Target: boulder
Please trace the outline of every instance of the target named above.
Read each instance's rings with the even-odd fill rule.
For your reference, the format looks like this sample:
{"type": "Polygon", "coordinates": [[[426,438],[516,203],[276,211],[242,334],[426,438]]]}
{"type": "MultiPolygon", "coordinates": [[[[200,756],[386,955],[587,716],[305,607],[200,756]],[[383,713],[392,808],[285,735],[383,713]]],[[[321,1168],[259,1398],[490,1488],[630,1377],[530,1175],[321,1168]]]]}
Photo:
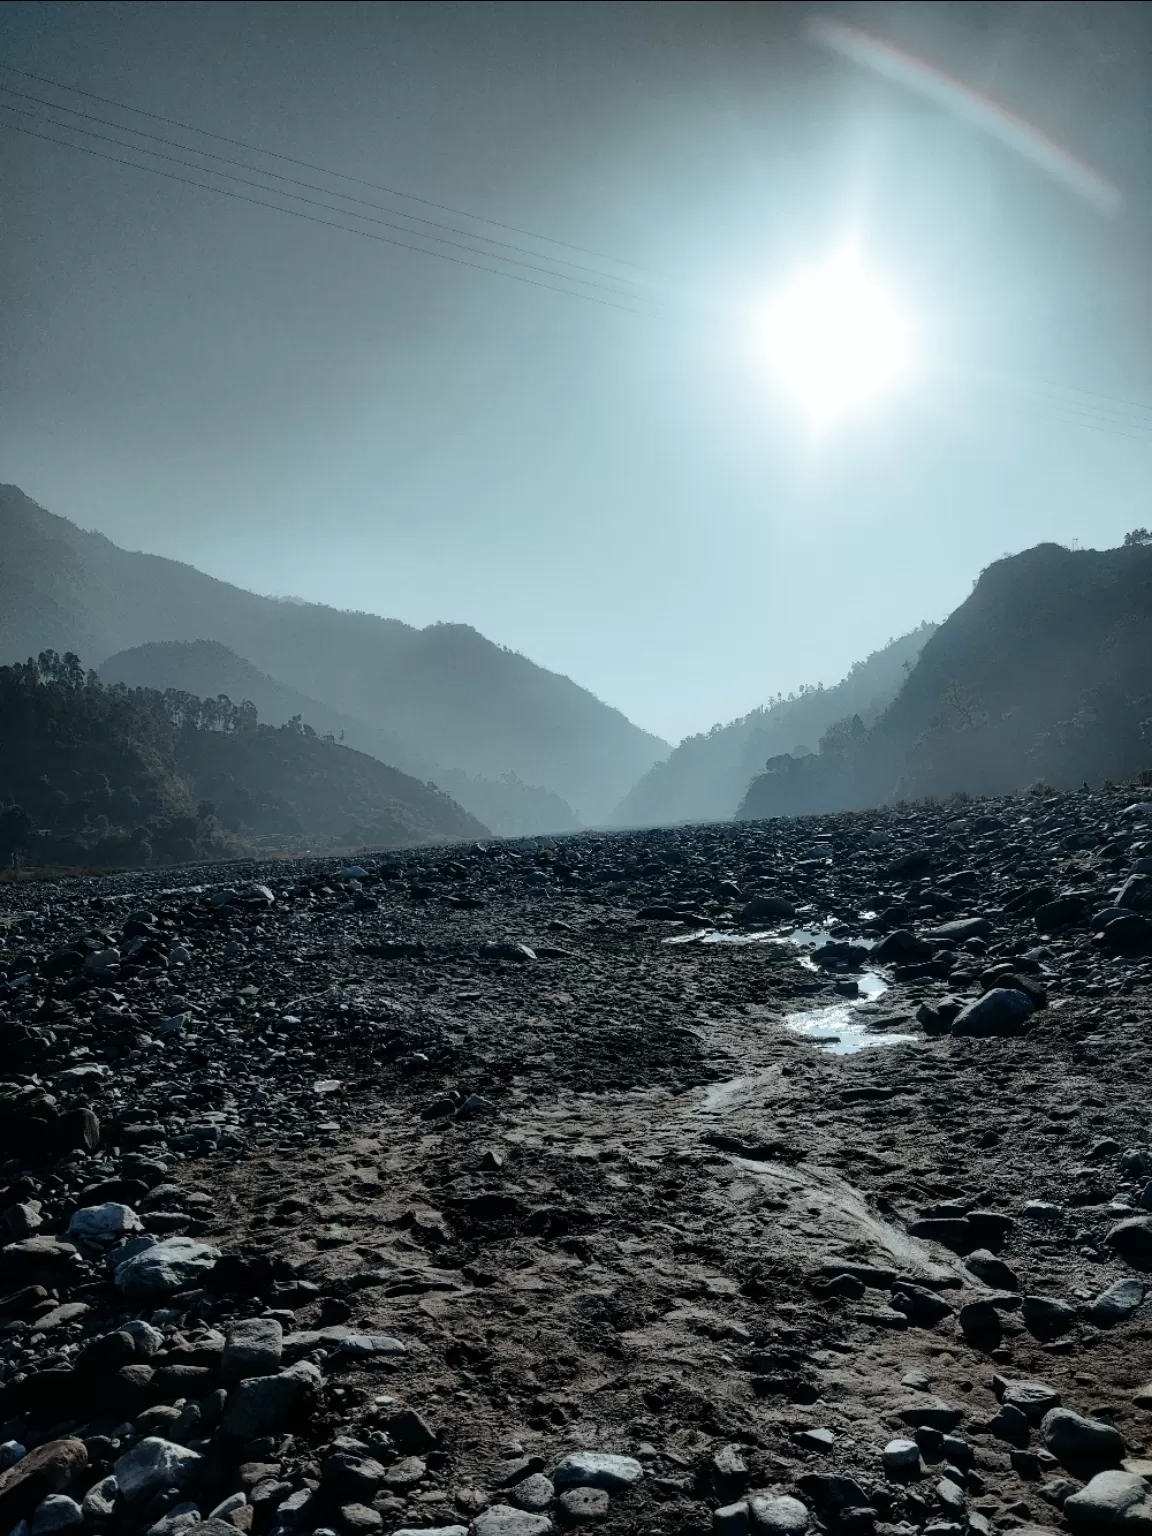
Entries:
{"type": "Polygon", "coordinates": [[[471,1526],[471,1536],[547,1536],[553,1529],[553,1523],[547,1516],[519,1510],[505,1504],[494,1504],[476,1517],[471,1526]]]}
{"type": "Polygon", "coordinates": [[[1087,1309],[1087,1315],[1095,1326],[1103,1328],[1111,1327],[1130,1318],[1145,1299],[1146,1289],[1144,1282],[1134,1278],[1126,1278],[1115,1282],[1097,1296],[1087,1309]]]}
{"type": "Polygon", "coordinates": [[[601,1488],[609,1492],[621,1491],[635,1486],[644,1477],[641,1463],[630,1457],[590,1451],[571,1453],[560,1461],[551,1477],[557,1488],[580,1486],[601,1488]]]}
{"type": "Polygon", "coordinates": [[[63,1438],[44,1443],[30,1451],[0,1475],[0,1527],[9,1530],[32,1513],[43,1499],[64,1489],[82,1474],[88,1464],[88,1452],[83,1442],[72,1438],[63,1438]]]}
{"type": "Polygon", "coordinates": [[[932,1428],[947,1433],[956,1427],[964,1417],[963,1411],[953,1407],[939,1398],[927,1394],[901,1406],[897,1411],[899,1418],[909,1426],[932,1428]]]}
{"type": "Polygon", "coordinates": [[[70,1239],[90,1249],[102,1250],[110,1247],[128,1234],[140,1231],[143,1226],[135,1211],[128,1205],[110,1201],[105,1203],[83,1207],[74,1213],[69,1223],[68,1234],[70,1239]]]}
{"type": "Polygon", "coordinates": [[[1002,1378],[995,1376],[993,1384],[1001,1403],[1017,1409],[1024,1414],[1030,1423],[1038,1425],[1049,1411],[1060,1406],[1060,1393],[1045,1383],[1033,1380],[1006,1381],[1002,1378]]]}
{"type": "Polygon", "coordinates": [[[740,921],[745,922],[768,919],[793,919],[796,915],[796,909],[792,902],[778,895],[764,894],[751,896],[739,914],[740,921]]]}
{"type": "Polygon", "coordinates": [[[1152,1216],[1139,1216],[1122,1220],[1107,1233],[1105,1243],[1134,1268],[1147,1271],[1152,1269],[1152,1216]]]}
{"type": "Polygon", "coordinates": [[[1024,992],[1008,987],[995,987],[963,1008],[953,1021],[951,1033],[955,1036],[966,1036],[979,1038],[1016,1036],[1024,1032],[1025,1021],[1035,1010],[1035,1004],[1024,992]]]}
{"type": "Polygon", "coordinates": [[[195,1286],[207,1276],[220,1256],[219,1250],[208,1244],[177,1236],[155,1243],[119,1264],[115,1272],[115,1286],[126,1298],[146,1300],[158,1299],[195,1286]]]}
{"type": "Polygon", "coordinates": [[[245,1318],[233,1324],[228,1332],[221,1361],[222,1380],[228,1385],[250,1378],[274,1374],[279,1370],[283,1349],[283,1331],[280,1322],[274,1318],[245,1318]]]}
{"type": "Polygon", "coordinates": [[[1125,1452],[1125,1439],[1114,1425],[1101,1420],[1092,1419],[1064,1407],[1050,1409],[1041,1422],[1041,1435],[1047,1449],[1061,1461],[1093,1460],[1119,1462],[1125,1452]]]}
{"type": "Polygon", "coordinates": [[[1134,1473],[1113,1470],[1099,1473],[1082,1489],[1065,1500],[1062,1511],[1073,1531],[1088,1536],[1110,1536],[1113,1532],[1127,1536],[1152,1536],[1152,1490],[1144,1478],[1134,1473]]]}
{"type": "Polygon", "coordinates": [[[748,1502],[751,1530],[759,1536],[803,1536],[808,1529],[810,1518],[808,1509],[800,1500],[787,1495],[776,1497],[754,1496],[748,1502]]]}
{"type": "Polygon", "coordinates": [[[972,938],[988,938],[993,930],[991,922],[987,918],[977,917],[954,919],[924,931],[924,936],[931,941],[948,940],[960,943],[972,938]]]}
{"type": "Polygon", "coordinates": [[[142,1505],[155,1494],[174,1487],[183,1491],[196,1481],[204,1460],[200,1454],[180,1445],[156,1436],[146,1436],[116,1461],[113,1471],[119,1491],[129,1505],[142,1505]]]}
{"type": "Polygon", "coordinates": [[[221,1437],[234,1442],[244,1442],[279,1430],[288,1420],[305,1411],[318,1395],[322,1379],[318,1368],[310,1362],[302,1361],[279,1374],[251,1378],[241,1381],[230,1394],[220,1427],[221,1437]]]}

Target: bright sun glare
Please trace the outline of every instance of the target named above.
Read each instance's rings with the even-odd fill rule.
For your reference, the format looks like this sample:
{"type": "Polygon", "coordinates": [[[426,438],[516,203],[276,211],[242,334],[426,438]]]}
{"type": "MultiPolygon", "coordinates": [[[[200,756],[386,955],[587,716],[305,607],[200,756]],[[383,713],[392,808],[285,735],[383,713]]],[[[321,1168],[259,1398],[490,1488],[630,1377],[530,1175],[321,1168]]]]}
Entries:
{"type": "Polygon", "coordinates": [[[889,393],[907,378],[912,366],[912,338],[908,320],[886,290],[862,266],[856,254],[849,249],[796,276],[764,310],[759,328],[761,348],[783,388],[800,402],[816,425],[824,425],[889,393]]]}

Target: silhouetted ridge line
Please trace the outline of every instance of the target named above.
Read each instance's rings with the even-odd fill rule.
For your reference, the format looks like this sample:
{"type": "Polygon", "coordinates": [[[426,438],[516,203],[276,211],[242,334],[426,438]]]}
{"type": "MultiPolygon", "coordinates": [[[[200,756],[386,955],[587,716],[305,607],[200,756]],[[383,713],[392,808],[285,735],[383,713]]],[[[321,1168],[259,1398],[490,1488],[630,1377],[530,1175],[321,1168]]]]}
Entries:
{"type": "Polygon", "coordinates": [[[750,786],[740,816],[795,815],[870,808],[897,800],[960,794],[985,795],[1013,793],[1038,783],[1062,789],[1136,778],[1152,769],[1152,541],[1137,529],[1121,549],[1075,551],[1050,542],[994,562],[983,571],[971,594],[932,636],[893,702],[870,727],[843,721],[820,742],[820,752],[803,757],[787,753],[774,756],[750,786]]]}

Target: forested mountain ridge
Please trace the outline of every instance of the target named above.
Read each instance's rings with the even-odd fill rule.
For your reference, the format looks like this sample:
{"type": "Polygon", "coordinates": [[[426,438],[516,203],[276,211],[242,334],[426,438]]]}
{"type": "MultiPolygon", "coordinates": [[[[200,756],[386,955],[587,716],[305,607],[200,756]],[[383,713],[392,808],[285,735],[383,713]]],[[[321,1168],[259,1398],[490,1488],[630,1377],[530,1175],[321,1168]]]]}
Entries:
{"type": "Polygon", "coordinates": [[[754,777],[762,770],[767,758],[783,753],[802,754],[816,750],[824,733],[842,718],[858,715],[868,723],[892,702],[935,626],[926,622],[909,634],[892,641],[853,666],[847,675],[836,685],[805,688],[786,698],[781,696],[744,717],[682,741],[666,760],[655,765],[630,791],[613,813],[613,822],[624,827],[727,819],[734,815],[754,777]]]}
{"type": "Polygon", "coordinates": [[[216,641],[274,680],[405,745],[422,760],[500,783],[507,774],[559,796],[585,820],[604,819],[630,785],[667,747],[572,681],[488,640],[466,624],[435,624],[419,630],[397,620],[254,595],[173,560],[128,551],[41,508],[12,485],[0,487],[0,660],[16,661],[44,650],[72,651],[97,664],[126,649],[158,641],[216,641]]]}
{"type": "Polygon", "coordinates": [[[365,845],[391,846],[485,836],[488,829],[435,787],[421,783],[359,752],[323,738],[301,723],[277,727],[261,725],[252,704],[200,699],[188,693],[106,686],[74,656],[45,652],[38,660],[0,668],[0,863],[110,867],[182,862],[267,849],[290,852],[365,845]]]}
{"type": "Polygon", "coordinates": [[[1039,780],[1060,788],[1133,778],[1152,766],[1152,545],[1137,540],[1115,550],[1073,550],[1047,543],[998,561],[982,572],[971,594],[933,634],[895,699],[870,728],[840,729],[815,758],[777,757],[752,784],[739,814],[749,817],[865,808],[894,800],[956,793],[995,794],[1017,791],[1039,780]]]}
{"type": "Polygon", "coordinates": [[[557,794],[525,783],[510,772],[494,780],[437,764],[413,749],[410,744],[349,714],[336,710],[267,675],[216,641],[165,641],[132,648],[107,659],[98,670],[102,680],[163,691],[172,688],[209,699],[224,695],[233,702],[252,701],[265,724],[285,724],[296,720],[423,781],[435,784],[497,834],[513,836],[576,830],[580,824],[569,806],[557,794]]]}

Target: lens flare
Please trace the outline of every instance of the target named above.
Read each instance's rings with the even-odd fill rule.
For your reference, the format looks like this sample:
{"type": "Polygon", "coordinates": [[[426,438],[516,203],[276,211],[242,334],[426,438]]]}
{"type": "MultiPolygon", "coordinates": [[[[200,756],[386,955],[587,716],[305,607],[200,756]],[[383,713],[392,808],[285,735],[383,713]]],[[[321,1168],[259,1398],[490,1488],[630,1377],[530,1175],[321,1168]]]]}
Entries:
{"type": "Polygon", "coordinates": [[[1115,214],[1123,202],[1120,189],[1037,128],[953,77],[892,45],[841,22],[820,18],[810,22],[809,34],[815,42],[969,122],[1032,163],[1106,214],[1115,214]]]}

